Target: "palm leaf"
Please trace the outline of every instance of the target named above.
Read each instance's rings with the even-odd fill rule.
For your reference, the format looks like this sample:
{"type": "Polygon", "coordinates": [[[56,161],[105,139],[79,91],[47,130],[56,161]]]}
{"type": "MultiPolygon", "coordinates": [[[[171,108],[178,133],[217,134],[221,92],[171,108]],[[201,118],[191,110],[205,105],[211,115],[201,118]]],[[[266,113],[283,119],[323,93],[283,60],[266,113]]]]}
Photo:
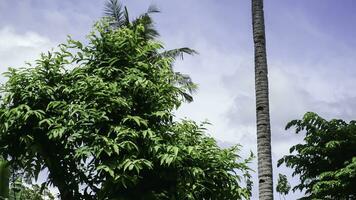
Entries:
{"type": "MultiPolygon", "coordinates": [[[[121,27],[127,23],[127,19],[123,10],[123,7],[121,3],[116,0],[108,0],[110,1],[106,2],[104,12],[105,16],[110,17],[114,20],[112,25],[117,28],[120,27],[121,27]]],[[[127,14],[127,11],[126,12],[127,14]]]]}
{"type": "Polygon", "coordinates": [[[193,98],[192,95],[185,92],[181,92],[181,94],[185,101],[189,103],[193,102],[193,98]]]}
{"type": "Polygon", "coordinates": [[[148,39],[153,39],[159,36],[159,34],[157,30],[155,29],[153,21],[150,15],[151,14],[160,12],[158,8],[154,5],[150,5],[146,12],[142,14],[134,20],[132,22],[133,25],[135,26],[139,24],[143,25],[145,29],[144,36],[145,39],[150,40],[148,39]]]}
{"type": "Polygon", "coordinates": [[[175,84],[181,86],[183,90],[180,93],[184,99],[185,101],[189,103],[193,101],[193,99],[192,95],[197,89],[197,85],[193,83],[193,82],[189,75],[180,73],[181,72],[175,72],[174,77],[175,84]]]}
{"type": "Polygon", "coordinates": [[[124,16],[124,25],[129,25],[130,23],[129,15],[127,7],[125,5],[123,14],[124,16]]]}
{"type": "MultiPolygon", "coordinates": [[[[189,75],[183,74],[179,72],[175,72],[174,77],[175,84],[180,86],[183,87],[183,92],[182,90],[181,94],[185,101],[189,103],[193,101],[193,99],[192,94],[196,91],[197,87],[197,85],[193,83],[193,82],[189,75]]],[[[185,47],[182,48],[174,49],[166,51],[159,53],[154,56],[170,58],[174,60],[178,57],[181,57],[182,60],[185,54],[193,55],[198,53],[195,50],[185,47]]]]}
{"type": "Polygon", "coordinates": [[[163,52],[159,54],[159,56],[173,58],[171,59],[176,59],[177,57],[181,57],[182,60],[184,58],[184,54],[193,55],[198,53],[195,50],[185,47],[182,48],[174,49],[166,51],[163,52]]]}
{"type": "MultiPolygon", "coordinates": [[[[112,23],[110,25],[115,28],[120,28],[124,26],[129,26],[130,24],[129,14],[127,10],[127,7],[125,7],[117,0],[108,0],[108,1],[105,6],[104,12],[105,16],[109,17],[113,19],[112,23]]],[[[159,36],[158,32],[157,31],[154,27],[154,25],[153,21],[150,16],[150,14],[160,12],[158,8],[154,5],[150,5],[146,12],[142,14],[130,23],[134,26],[136,26],[139,24],[143,25],[145,29],[144,36],[145,39],[150,40],[148,39],[153,39],[159,36]]]]}

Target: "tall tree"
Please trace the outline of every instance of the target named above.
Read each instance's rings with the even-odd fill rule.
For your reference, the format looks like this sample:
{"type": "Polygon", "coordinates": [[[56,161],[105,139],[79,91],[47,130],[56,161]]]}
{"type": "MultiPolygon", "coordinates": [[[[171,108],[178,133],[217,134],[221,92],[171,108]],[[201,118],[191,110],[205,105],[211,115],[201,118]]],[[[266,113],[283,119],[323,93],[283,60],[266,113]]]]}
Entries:
{"type": "Polygon", "coordinates": [[[257,137],[258,163],[259,194],[260,200],[273,200],[273,180],[271,148],[271,134],[270,127],[269,104],[268,74],[266,50],[265,28],[264,21],[263,0],[252,0],[252,14],[253,34],[255,54],[255,80],[256,102],[257,137]]]}
{"type": "MultiPolygon", "coordinates": [[[[85,43],[69,39],[68,43],[60,45],[56,51],[43,54],[32,67],[20,69],[10,69],[7,75],[9,79],[1,89],[0,110],[0,155],[7,159],[11,167],[25,172],[25,176],[31,180],[37,178],[41,170],[47,169],[49,176],[44,184],[57,186],[62,200],[138,199],[248,199],[251,193],[250,171],[247,164],[250,160],[238,157],[239,146],[223,149],[218,146],[213,138],[206,136],[204,128],[189,120],[178,121],[174,120],[174,111],[179,108],[195,84],[184,84],[173,69],[175,51],[166,51],[161,42],[147,36],[147,24],[145,20],[128,21],[124,26],[114,26],[115,22],[110,18],[106,18],[96,24],[94,29],[88,37],[89,41],[85,43]]],[[[128,18],[126,8],[124,16],[128,18]]]]}

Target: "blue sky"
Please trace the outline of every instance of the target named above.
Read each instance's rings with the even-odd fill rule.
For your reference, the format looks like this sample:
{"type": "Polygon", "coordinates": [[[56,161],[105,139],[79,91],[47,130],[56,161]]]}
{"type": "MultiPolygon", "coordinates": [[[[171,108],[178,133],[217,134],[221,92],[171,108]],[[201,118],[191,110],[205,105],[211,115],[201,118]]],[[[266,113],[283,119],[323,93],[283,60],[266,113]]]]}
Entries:
{"type": "MultiPolygon", "coordinates": [[[[285,124],[292,119],[300,118],[306,111],[314,111],[328,119],[332,118],[355,119],[356,111],[356,93],[354,92],[356,83],[356,41],[354,37],[356,33],[356,2],[352,0],[335,1],[331,0],[265,0],[266,31],[269,71],[273,160],[274,164],[283,155],[287,153],[291,145],[301,142],[303,136],[294,134],[290,131],[284,131],[285,124]]],[[[243,155],[250,150],[256,151],[253,46],[251,25],[250,0],[227,0],[223,1],[209,0],[169,0],[144,1],[140,0],[123,1],[133,17],[145,11],[151,3],[157,5],[162,12],[154,17],[158,29],[161,34],[160,40],[169,48],[188,46],[198,51],[199,55],[177,62],[175,69],[190,75],[199,86],[194,102],[183,106],[177,113],[178,117],[187,117],[198,121],[209,120],[212,124],[209,128],[209,134],[219,140],[221,145],[243,144],[243,155]]],[[[23,67],[25,61],[31,61],[37,58],[40,52],[49,50],[65,40],[67,35],[72,35],[74,39],[84,40],[93,23],[103,15],[104,0],[11,0],[0,0],[0,72],[4,72],[9,67],[23,67]]],[[[274,174],[285,173],[290,176],[291,171],[283,167],[275,168],[274,174]]],[[[290,194],[286,199],[294,199],[301,194],[290,194]]],[[[253,190],[256,194],[257,181],[253,190]]],[[[298,179],[291,179],[293,185],[298,179]]],[[[251,166],[256,169],[255,163],[251,166]]]]}

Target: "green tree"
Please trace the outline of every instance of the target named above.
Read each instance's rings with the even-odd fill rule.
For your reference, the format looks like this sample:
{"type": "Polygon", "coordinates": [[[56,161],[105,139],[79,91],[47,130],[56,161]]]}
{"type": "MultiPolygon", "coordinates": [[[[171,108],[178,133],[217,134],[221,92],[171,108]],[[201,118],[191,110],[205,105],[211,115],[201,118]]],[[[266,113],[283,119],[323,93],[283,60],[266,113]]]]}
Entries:
{"type": "MultiPolygon", "coordinates": [[[[173,112],[187,99],[187,95],[195,88],[194,84],[179,76],[173,69],[174,58],[185,51],[166,51],[161,43],[152,37],[147,37],[147,24],[144,18],[139,18],[119,27],[112,25],[118,22],[110,17],[98,22],[89,36],[89,40],[86,45],[71,39],[65,44],[60,44],[57,51],[44,53],[34,66],[17,70],[11,68],[7,74],[8,81],[2,88],[2,96],[0,108],[0,152],[12,167],[24,171],[26,177],[36,179],[41,170],[48,169],[49,175],[46,184],[52,184],[58,188],[61,198],[66,200],[93,199],[248,199],[251,194],[250,170],[247,165],[252,157],[243,159],[238,156],[239,146],[223,149],[219,148],[214,139],[206,135],[204,126],[188,120],[175,122],[173,112]]],[[[126,8],[124,14],[128,16],[126,8]]]]}
{"type": "Polygon", "coordinates": [[[300,199],[334,199],[347,200],[356,198],[356,192],[355,188],[356,184],[356,121],[352,121],[348,123],[339,119],[335,119],[328,121],[313,113],[308,111],[301,120],[294,120],[288,123],[286,130],[294,126],[296,129],[296,133],[303,131],[306,135],[304,139],[304,143],[298,144],[290,148],[291,155],[287,155],[280,159],[278,163],[279,167],[283,162],[286,166],[294,169],[293,175],[299,175],[300,179],[300,183],[293,188],[293,191],[298,190],[305,190],[307,196],[300,199]]]}
{"type": "Polygon", "coordinates": [[[273,200],[273,171],[272,166],[271,143],[270,117],[269,112],[269,100],[268,77],[268,72],[266,50],[265,27],[264,21],[263,0],[252,0],[252,15],[253,33],[255,56],[255,80],[256,102],[257,142],[258,160],[258,170],[259,192],[259,200],[273,200]]]}
{"type": "Polygon", "coordinates": [[[285,198],[284,196],[288,194],[291,188],[290,184],[289,183],[286,175],[280,174],[279,175],[279,176],[277,184],[276,190],[279,194],[283,196],[284,200],[285,198]]]}

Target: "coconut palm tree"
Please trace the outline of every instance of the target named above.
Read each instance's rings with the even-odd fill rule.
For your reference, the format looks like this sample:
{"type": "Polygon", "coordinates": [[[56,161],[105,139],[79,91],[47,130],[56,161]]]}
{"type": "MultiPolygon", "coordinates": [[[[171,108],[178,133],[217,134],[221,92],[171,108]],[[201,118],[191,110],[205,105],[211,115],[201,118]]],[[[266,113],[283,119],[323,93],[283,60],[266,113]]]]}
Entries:
{"type": "Polygon", "coordinates": [[[266,50],[265,29],[264,21],[263,0],[252,0],[252,13],[253,35],[255,55],[255,80],[256,102],[257,139],[258,163],[259,200],[273,200],[273,176],[272,167],[271,144],[270,118],[269,111],[269,99],[268,78],[268,74],[266,50]]]}
{"type": "MultiPolygon", "coordinates": [[[[151,14],[158,13],[160,12],[155,5],[150,5],[147,11],[131,21],[126,7],[121,4],[118,0],[108,0],[106,3],[104,12],[105,16],[111,18],[111,27],[116,28],[128,27],[132,26],[133,27],[139,24],[144,24],[145,33],[143,37],[147,40],[153,40],[157,38],[159,34],[155,28],[151,14]]],[[[193,97],[191,95],[196,89],[196,85],[193,83],[191,78],[187,75],[179,72],[175,72],[175,84],[182,86],[186,89],[188,89],[189,93],[181,92],[181,94],[187,102],[193,101],[193,97]]],[[[183,59],[184,54],[192,55],[198,53],[194,50],[186,47],[182,47],[184,48],[180,48],[159,52],[154,54],[153,57],[163,57],[170,58],[174,60],[178,58],[183,59]]]]}

